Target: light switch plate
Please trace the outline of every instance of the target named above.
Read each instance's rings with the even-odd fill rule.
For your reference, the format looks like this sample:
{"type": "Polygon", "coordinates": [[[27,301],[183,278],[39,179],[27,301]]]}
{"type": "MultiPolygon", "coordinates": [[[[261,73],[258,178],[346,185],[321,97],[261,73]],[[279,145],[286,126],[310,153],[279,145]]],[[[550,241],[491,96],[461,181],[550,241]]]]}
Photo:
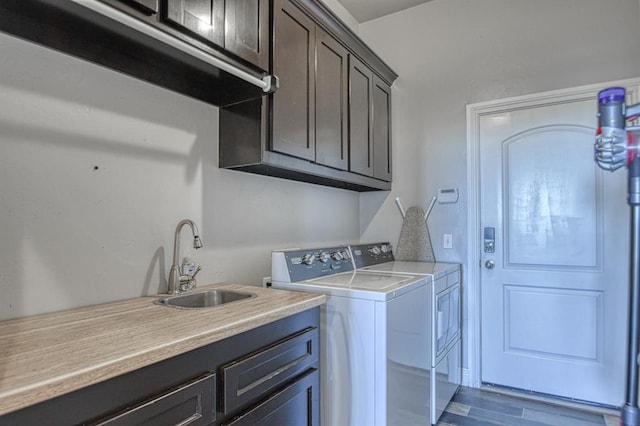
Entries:
{"type": "Polygon", "coordinates": [[[448,249],[454,248],[453,247],[453,241],[452,234],[444,234],[443,237],[443,248],[448,249]]]}

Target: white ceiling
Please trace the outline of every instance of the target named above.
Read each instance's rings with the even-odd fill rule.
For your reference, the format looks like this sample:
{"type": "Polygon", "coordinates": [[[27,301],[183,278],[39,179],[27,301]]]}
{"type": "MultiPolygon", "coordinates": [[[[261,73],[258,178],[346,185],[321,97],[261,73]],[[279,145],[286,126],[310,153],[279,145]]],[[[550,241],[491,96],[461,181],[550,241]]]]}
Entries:
{"type": "Polygon", "coordinates": [[[429,0],[338,0],[351,15],[360,23],[364,22],[383,16],[402,10],[431,1],[429,0]]]}

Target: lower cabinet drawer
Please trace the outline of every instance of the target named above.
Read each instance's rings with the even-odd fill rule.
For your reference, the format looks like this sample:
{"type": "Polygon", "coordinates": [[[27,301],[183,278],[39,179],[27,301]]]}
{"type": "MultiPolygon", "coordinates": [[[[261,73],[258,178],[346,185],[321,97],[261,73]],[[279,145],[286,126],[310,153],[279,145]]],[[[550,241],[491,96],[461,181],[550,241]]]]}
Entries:
{"type": "Polygon", "coordinates": [[[243,406],[251,405],[282,386],[288,381],[304,372],[315,365],[318,361],[319,339],[318,328],[310,327],[302,331],[279,341],[270,346],[223,366],[219,370],[221,397],[219,410],[223,413],[230,413],[243,406]]]}
{"type": "Polygon", "coordinates": [[[319,372],[315,369],[310,369],[294,381],[271,395],[267,398],[233,419],[223,424],[222,426],[290,425],[303,426],[319,425],[319,398],[319,372]]]}
{"type": "Polygon", "coordinates": [[[124,425],[168,425],[208,425],[216,419],[215,402],[215,395],[216,389],[215,374],[209,374],[200,378],[132,407],[96,422],[92,425],[117,426],[124,425]]]}

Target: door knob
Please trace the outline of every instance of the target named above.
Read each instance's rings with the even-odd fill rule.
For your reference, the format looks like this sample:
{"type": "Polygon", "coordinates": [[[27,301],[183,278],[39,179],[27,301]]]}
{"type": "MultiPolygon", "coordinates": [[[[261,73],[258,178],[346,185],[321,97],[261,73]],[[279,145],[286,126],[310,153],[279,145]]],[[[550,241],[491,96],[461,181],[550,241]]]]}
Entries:
{"type": "Polygon", "coordinates": [[[493,269],[495,265],[494,261],[492,260],[487,260],[485,263],[485,267],[488,269],[493,269]]]}

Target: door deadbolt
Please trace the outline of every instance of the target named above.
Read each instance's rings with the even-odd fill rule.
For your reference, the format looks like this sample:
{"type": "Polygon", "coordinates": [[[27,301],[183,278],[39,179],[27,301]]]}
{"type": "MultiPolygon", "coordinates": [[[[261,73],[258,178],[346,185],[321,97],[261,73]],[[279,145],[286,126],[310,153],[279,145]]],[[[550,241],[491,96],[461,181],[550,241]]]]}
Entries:
{"type": "Polygon", "coordinates": [[[484,230],[484,252],[487,253],[494,253],[495,251],[495,228],[493,227],[485,227],[484,230]]]}
{"type": "Polygon", "coordinates": [[[488,269],[493,269],[495,265],[494,261],[492,260],[487,260],[485,263],[485,267],[488,269]]]}

